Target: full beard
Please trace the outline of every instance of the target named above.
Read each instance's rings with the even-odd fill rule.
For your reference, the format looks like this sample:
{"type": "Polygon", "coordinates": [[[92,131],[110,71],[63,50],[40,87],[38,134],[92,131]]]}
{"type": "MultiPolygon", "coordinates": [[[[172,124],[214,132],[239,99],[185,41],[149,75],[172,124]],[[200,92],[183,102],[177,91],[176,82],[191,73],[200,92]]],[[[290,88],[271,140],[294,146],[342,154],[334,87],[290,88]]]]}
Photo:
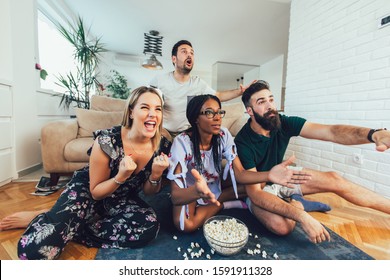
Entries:
{"type": "Polygon", "coordinates": [[[254,116],[257,123],[263,128],[269,131],[277,130],[280,129],[281,124],[280,117],[277,111],[273,110],[271,110],[264,114],[264,116],[260,116],[257,112],[253,111],[254,116]],[[275,116],[270,117],[271,114],[274,114],[275,116]]]}

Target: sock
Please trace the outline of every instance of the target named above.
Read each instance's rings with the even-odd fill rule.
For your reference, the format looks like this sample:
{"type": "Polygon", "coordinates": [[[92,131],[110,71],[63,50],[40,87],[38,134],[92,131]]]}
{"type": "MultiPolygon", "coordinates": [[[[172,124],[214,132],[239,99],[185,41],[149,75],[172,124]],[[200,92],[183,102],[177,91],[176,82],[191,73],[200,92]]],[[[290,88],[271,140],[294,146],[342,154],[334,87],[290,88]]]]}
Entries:
{"type": "Polygon", "coordinates": [[[293,194],[290,198],[300,202],[301,202],[306,212],[315,212],[313,211],[322,212],[326,212],[331,210],[331,208],[329,205],[319,202],[313,201],[309,201],[304,199],[303,196],[297,194],[293,194]]]}
{"type": "Polygon", "coordinates": [[[248,207],[246,203],[240,200],[231,200],[233,201],[229,201],[223,202],[223,205],[224,209],[238,208],[241,209],[248,209],[248,207]]]}

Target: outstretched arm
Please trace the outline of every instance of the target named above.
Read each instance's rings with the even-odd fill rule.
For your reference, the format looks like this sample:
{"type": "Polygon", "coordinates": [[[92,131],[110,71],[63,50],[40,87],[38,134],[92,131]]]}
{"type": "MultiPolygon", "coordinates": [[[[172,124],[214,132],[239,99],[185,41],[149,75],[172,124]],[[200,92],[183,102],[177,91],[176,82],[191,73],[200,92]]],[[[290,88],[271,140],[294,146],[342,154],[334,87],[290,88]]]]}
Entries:
{"type": "MultiPolygon", "coordinates": [[[[306,122],[303,127],[301,131],[300,136],[310,139],[314,139],[332,142],[345,145],[353,145],[366,144],[371,142],[367,138],[370,131],[370,128],[361,127],[348,125],[325,125],[316,123],[306,122]]],[[[390,148],[390,131],[384,130],[380,131],[376,131],[372,136],[372,140],[375,142],[377,151],[384,151],[390,148]]]]}
{"type": "MultiPolygon", "coordinates": [[[[248,88],[250,84],[246,86],[240,84],[240,87],[237,89],[228,90],[224,91],[218,91],[214,94],[222,101],[227,101],[233,99],[242,95],[244,91],[248,88]]],[[[255,80],[251,82],[251,84],[257,81],[255,80]]]]}

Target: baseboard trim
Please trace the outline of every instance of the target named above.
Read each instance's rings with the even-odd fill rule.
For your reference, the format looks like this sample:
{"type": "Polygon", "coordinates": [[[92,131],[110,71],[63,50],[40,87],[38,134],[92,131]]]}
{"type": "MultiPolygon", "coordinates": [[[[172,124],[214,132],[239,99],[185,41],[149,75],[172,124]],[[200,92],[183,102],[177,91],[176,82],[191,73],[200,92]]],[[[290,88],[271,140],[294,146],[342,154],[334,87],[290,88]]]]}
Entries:
{"type": "Polygon", "coordinates": [[[23,170],[18,172],[18,178],[20,178],[27,175],[31,173],[39,170],[43,168],[43,164],[41,163],[39,164],[38,164],[23,170]]]}

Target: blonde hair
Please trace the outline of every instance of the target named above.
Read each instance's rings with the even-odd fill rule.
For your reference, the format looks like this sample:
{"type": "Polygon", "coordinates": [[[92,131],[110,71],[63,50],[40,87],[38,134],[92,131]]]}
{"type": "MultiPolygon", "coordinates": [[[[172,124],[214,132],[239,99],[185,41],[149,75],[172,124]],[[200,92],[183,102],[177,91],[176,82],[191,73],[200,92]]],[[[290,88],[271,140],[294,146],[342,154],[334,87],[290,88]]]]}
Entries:
{"type": "MultiPolygon", "coordinates": [[[[124,113],[122,122],[122,126],[126,127],[127,128],[131,128],[133,124],[133,120],[134,119],[130,118],[132,111],[137,103],[141,95],[148,92],[156,94],[159,98],[161,102],[161,106],[163,105],[163,101],[161,96],[159,92],[156,88],[150,87],[142,86],[133,90],[129,96],[126,102],[126,107],[124,113]]],[[[163,120],[161,120],[161,122],[155,134],[152,138],[153,150],[157,150],[160,144],[162,128],[163,126],[163,120]]]]}

